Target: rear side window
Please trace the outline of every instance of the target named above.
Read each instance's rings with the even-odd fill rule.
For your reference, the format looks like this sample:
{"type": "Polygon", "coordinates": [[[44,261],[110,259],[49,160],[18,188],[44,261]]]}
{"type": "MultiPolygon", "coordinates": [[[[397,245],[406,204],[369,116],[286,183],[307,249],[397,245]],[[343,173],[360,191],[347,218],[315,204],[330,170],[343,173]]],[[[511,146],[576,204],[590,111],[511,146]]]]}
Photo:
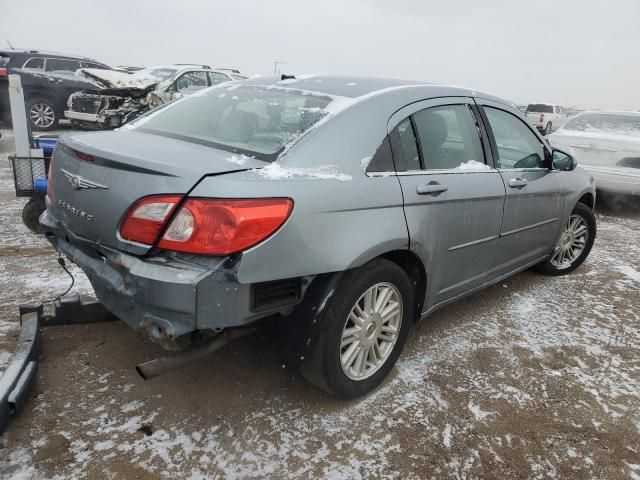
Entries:
{"type": "Polygon", "coordinates": [[[229,79],[226,75],[216,72],[208,72],[207,74],[209,78],[210,82],[210,85],[214,85],[227,81],[229,81],[229,79]]]}
{"type": "Polygon", "coordinates": [[[31,58],[25,63],[23,68],[30,69],[44,70],[44,59],[42,58],[31,58]]]}
{"type": "Polygon", "coordinates": [[[236,153],[242,153],[267,161],[274,161],[286,145],[298,138],[315,123],[328,114],[327,107],[332,101],[330,97],[310,94],[289,88],[269,88],[253,86],[234,86],[229,88],[217,88],[206,90],[184,98],[132,124],[132,128],[146,132],[206,145],[236,153]]]}
{"type": "Polygon", "coordinates": [[[527,113],[553,113],[553,107],[552,105],[540,104],[529,104],[526,110],[527,113]]]}
{"type": "Polygon", "coordinates": [[[391,134],[391,143],[394,156],[397,160],[398,170],[408,171],[421,169],[420,156],[415,133],[410,116],[398,124],[391,134]]]}
{"type": "Polygon", "coordinates": [[[53,72],[74,72],[80,68],[80,62],[73,60],[59,59],[47,58],[46,65],[46,71],[53,72]]]}
{"type": "Polygon", "coordinates": [[[193,71],[182,74],[176,81],[176,90],[179,91],[185,90],[194,87],[204,87],[208,86],[207,80],[207,76],[206,72],[200,71],[193,71]]]}
{"type": "Polygon", "coordinates": [[[465,163],[472,161],[484,164],[484,155],[478,131],[470,111],[466,105],[446,105],[425,109],[414,114],[414,120],[417,131],[426,170],[439,169],[454,169],[465,163]]]}
{"type": "Polygon", "coordinates": [[[374,154],[367,166],[366,172],[394,172],[394,166],[391,148],[389,138],[385,136],[385,138],[374,154]]]}
{"type": "Polygon", "coordinates": [[[107,69],[107,67],[103,65],[89,62],[81,62],[83,68],[100,69],[107,69]]]}
{"type": "Polygon", "coordinates": [[[525,123],[515,116],[502,110],[489,107],[484,107],[494,137],[497,145],[500,167],[505,168],[545,168],[545,149],[542,143],[525,123]]]}

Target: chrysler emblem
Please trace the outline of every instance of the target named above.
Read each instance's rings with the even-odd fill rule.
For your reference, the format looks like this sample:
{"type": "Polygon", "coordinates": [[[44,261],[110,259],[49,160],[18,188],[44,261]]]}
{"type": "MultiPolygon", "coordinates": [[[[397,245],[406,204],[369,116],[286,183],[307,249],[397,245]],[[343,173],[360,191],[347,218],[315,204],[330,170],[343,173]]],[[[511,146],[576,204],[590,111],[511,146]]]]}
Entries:
{"type": "Polygon", "coordinates": [[[60,170],[71,185],[73,189],[77,190],[84,189],[108,189],[109,187],[93,182],[78,175],[73,174],[64,169],[60,170]]]}

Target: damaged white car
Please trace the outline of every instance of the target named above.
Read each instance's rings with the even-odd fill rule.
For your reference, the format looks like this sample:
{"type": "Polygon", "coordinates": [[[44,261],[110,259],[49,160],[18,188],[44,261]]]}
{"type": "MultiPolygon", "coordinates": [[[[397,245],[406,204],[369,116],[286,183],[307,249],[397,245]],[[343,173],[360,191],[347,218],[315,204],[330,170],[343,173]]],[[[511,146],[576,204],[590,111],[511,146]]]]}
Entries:
{"type": "Polygon", "coordinates": [[[212,69],[206,66],[190,65],[171,65],[150,67],[130,73],[92,69],[80,69],[75,74],[92,82],[96,88],[82,90],[69,96],[65,117],[69,119],[74,127],[96,130],[116,128],[134,119],[153,108],[203,88],[224,82],[248,78],[236,70],[224,69],[212,69]]]}

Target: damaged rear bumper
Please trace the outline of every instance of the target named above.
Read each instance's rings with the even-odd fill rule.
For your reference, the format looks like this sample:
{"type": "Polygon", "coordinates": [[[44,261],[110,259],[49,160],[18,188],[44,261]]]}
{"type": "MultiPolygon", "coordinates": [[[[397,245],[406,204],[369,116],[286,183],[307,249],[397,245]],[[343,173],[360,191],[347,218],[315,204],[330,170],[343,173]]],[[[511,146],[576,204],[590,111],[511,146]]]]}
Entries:
{"type": "Polygon", "coordinates": [[[234,266],[226,267],[229,257],[199,257],[195,258],[167,253],[150,257],[138,257],[76,237],[63,226],[46,210],[40,218],[47,238],[56,249],[82,268],[89,279],[100,302],[110,311],[134,329],[147,334],[150,338],[168,349],[180,349],[176,341],[193,331],[204,330],[219,331],[226,328],[245,326],[263,317],[287,309],[300,300],[285,305],[280,304],[271,308],[252,309],[252,285],[238,283],[234,266]]]}
{"type": "Polygon", "coordinates": [[[0,435],[5,431],[11,416],[13,416],[22,405],[35,378],[37,369],[37,360],[39,349],[39,315],[41,311],[41,306],[39,311],[32,311],[21,315],[22,330],[14,353],[10,363],[0,379],[0,435]]]}

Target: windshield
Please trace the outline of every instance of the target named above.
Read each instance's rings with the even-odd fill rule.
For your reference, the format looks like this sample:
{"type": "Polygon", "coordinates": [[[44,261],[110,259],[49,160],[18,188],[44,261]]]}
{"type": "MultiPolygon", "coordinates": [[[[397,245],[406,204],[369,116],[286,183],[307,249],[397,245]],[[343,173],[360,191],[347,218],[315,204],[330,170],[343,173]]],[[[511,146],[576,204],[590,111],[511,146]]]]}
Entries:
{"type": "Polygon", "coordinates": [[[640,135],[640,115],[610,114],[596,114],[583,114],[576,117],[569,121],[564,127],[565,130],[588,132],[611,133],[626,135],[640,135]]]}
{"type": "Polygon", "coordinates": [[[529,104],[526,110],[527,113],[553,113],[553,107],[552,105],[540,104],[529,104]]]}
{"type": "Polygon", "coordinates": [[[274,161],[288,143],[292,142],[313,124],[327,114],[326,108],[333,99],[327,96],[315,95],[291,89],[248,86],[235,86],[225,89],[217,88],[211,89],[200,95],[189,96],[133,124],[133,128],[150,133],[161,135],[211,146],[232,152],[250,155],[265,161],[274,161]]]}
{"type": "Polygon", "coordinates": [[[132,75],[138,77],[147,78],[151,77],[161,81],[173,75],[178,70],[170,68],[158,68],[150,67],[135,71],[132,75]]]}

